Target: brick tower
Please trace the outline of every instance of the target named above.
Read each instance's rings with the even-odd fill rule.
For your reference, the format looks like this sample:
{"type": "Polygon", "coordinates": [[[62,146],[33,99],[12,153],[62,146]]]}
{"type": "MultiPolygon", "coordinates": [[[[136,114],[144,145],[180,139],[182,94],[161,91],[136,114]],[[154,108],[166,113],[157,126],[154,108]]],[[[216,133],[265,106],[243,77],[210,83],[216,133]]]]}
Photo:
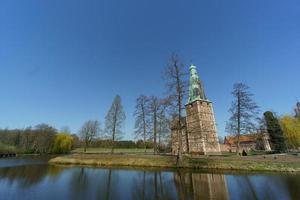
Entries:
{"type": "Polygon", "coordinates": [[[187,113],[186,122],[186,130],[188,137],[188,145],[187,145],[189,153],[203,154],[216,153],[220,153],[220,145],[219,145],[215,120],[213,109],[212,102],[208,100],[206,96],[201,82],[197,73],[196,66],[192,65],[190,68],[190,76],[189,95],[188,102],[186,105],[186,115],[187,113]]]}

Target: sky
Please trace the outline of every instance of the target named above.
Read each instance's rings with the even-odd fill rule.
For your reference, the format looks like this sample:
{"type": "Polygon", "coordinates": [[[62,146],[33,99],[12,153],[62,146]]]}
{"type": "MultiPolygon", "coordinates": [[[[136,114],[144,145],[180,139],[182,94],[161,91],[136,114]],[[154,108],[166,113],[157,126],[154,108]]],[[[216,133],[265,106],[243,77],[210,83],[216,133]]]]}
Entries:
{"type": "Polygon", "coordinates": [[[196,65],[207,96],[213,102],[219,136],[226,136],[225,125],[229,117],[228,110],[232,100],[231,91],[234,83],[243,82],[247,84],[262,112],[268,110],[274,111],[279,115],[292,113],[297,100],[300,99],[300,1],[296,0],[281,1],[273,0],[230,1],[218,0],[129,0],[124,1],[110,0],[0,0],[0,128],[23,128],[41,123],[47,123],[59,129],[66,125],[76,134],[86,120],[99,120],[104,128],[104,118],[116,94],[120,94],[127,117],[124,128],[125,134],[124,139],[133,139],[135,98],[141,94],[163,96],[165,92],[165,86],[162,74],[172,52],[176,52],[180,55],[188,70],[190,63],[196,65]]]}

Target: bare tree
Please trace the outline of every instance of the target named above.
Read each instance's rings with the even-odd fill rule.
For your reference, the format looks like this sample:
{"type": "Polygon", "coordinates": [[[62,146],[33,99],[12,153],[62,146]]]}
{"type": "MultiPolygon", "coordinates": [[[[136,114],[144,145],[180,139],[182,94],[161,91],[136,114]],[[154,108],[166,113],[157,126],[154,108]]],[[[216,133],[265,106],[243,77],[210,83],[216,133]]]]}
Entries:
{"type": "Polygon", "coordinates": [[[226,126],[227,132],[228,132],[236,136],[237,140],[237,147],[236,151],[237,155],[239,154],[240,142],[240,135],[243,134],[256,130],[254,121],[257,120],[258,110],[259,107],[257,105],[252,98],[253,98],[253,94],[249,92],[249,88],[246,84],[242,83],[236,83],[233,87],[232,96],[233,94],[234,99],[232,102],[231,108],[229,110],[230,114],[231,112],[231,116],[227,124],[227,128],[226,126]]]}
{"type": "Polygon", "coordinates": [[[143,137],[144,149],[146,153],[146,142],[149,132],[149,119],[148,105],[149,101],[148,97],[144,95],[140,95],[136,100],[135,113],[134,111],[135,121],[135,134],[136,138],[143,137]]]}
{"type": "Polygon", "coordinates": [[[120,138],[123,133],[121,130],[126,118],[121,101],[121,97],[118,95],[117,94],[105,118],[105,131],[111,138],[112,143],[111,146],[111,153],[114,153],[115,140],[117,140],[120,138]]]}
{"type": "Polygon", "coordinates": [[[80,130],[80,136],[81,138],[84,142],[84,152],[86,152],[86,150],[90,144],[93,139],[99,134],[101,130],[100,127],[100,122],[96,120],[89,120],[84,123],[80,130]]]}
{"type": "Polygon", "coordinates": [[[151,127],[150,125],[153,134],[152,136],[153,138],[154,154],[157,154],[157,142],[158,124],[158,114],[160,107],[160,101],[157,96],[153,96],[149,97],[149,108],[148,106],[150,116],[151,118],[150,117],[151,127]]]}
{"type": "Polygon", "coordinates": [[[63,126],[62,128],[61,126],[60,132],[68,134],[71,134],[71,131],[69,127],[67,126],[63,126]]]}
{"type": "Polygon", "coordinates": [[[35,126],[34,134],[32,135],[34,140],[33,143],[33,150],[34,148],[36,152],[43,154],[49,152],[49,149],[51,149],[53,144],[54,138],[57,131],[55,128],[50,126],[46,124],[40,124],[35,126]]]}
{"type": "Polygon", "coordinates": [[[167,100],[163,99],[160,101],[160,105],[158,113],[158,145],[161,150],[162,144],[162,140],[168,138],[169,135],[170,137],[170,121],[166,113],[167,109],[169,105],[169,103],[167,100]]]}
{"type": "Polygon", "coordinates": [[[169,97],[171,107],[172,105],[173,114],[178,120],[175,119],[177,125],[176,125],[178,132],[178,139],[179,143],[178,152],[178,158],[181,162],[182,156],[182,135],[183,127],[181,121],[182,116],[182,112],[184,108],[184,100],[186,96],[186,91],[187,83],[186,79],[187,73],[184,66],[179,58],[180,57],[176,54],[172,54],[169,62],[165,70],[164,77],[166,81],[166,86],[168,95],[169,97]]]}

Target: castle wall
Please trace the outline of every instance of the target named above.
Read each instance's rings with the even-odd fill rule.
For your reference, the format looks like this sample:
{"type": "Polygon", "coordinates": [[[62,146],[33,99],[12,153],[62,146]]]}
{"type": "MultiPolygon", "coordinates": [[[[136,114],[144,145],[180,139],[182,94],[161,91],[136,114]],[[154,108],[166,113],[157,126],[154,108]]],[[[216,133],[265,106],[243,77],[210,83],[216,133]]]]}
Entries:
{"type": "MultiPolygon", "coordinates": [[[[173,129],[171,133],[172,141],[172,153],[173,155],[177,155],[178,151],[179,144],[178,137],[178,131],[177,129],[173,129]]],[[[186,137],[186,129],[185,127],[182,131],[182,149],[183,153],[187,153],[187,149],[189,148],[187,148],[186,137]]]]}
{"type": "MultiPolygon", "coordinates": [[[[185,119],[185,123],[186,125],[182,131],[182,141],[183,153],[201,154],[214,153],[220,153],[220,146],[218,140],[213,109],[212,106],[212,102],[198,100],[194,102],[186,105],[187,116],[185,119]],[[188,142],[186,142],[186,133],[188,137],[188,142]]],[[[172,153],[177,155],[179,142],[178,139],[178,129],[172,129],[172,153]]]]}
{"type": "Polygon", "coordinates": [[[189,149],[190,153],[204,153],[202,154],[211,153],[220,153],[220,148],[218,140],[213,109],[212,107],[212,103],[208,101],[197,100],[197,101],[186,105],[187,116],[186,119],[187,129],[189,141],[189,149]]]}

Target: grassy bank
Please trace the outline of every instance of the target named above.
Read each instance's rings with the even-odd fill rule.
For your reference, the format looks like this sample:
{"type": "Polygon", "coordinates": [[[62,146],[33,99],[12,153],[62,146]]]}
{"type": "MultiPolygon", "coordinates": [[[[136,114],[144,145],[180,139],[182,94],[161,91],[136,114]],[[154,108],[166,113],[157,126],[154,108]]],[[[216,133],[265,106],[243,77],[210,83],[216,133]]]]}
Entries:
{"type": "Polygon", "coordinates": [[[48,163],[57,164],[82,165],[116,167],[149,167],[172,168],[179,168],[202,169],[225,170],[261,171],[293,172],[300,172],[300,156],[292,156],[288,155],[284,156],[267,156],[235,157],[212,156],[210,157],[203,156],[191,158],[192,157],[185,157],[182,163],[178,164],[176,162],[176,156],[143,155],[131,154],[117,154],[113,155],[107,154],[70,154],[72,155],[61,156],[51,159],[48,163]]]}
{"type": "MultiPolygon", "coordinates": [[[[114,151],[116,153],[145,153],[145,150],[141,148],[115,148],[114,151]]],[[[88,148],[86,152],[87,153],[91,154],[100,153],[110,153],[111,151],[111,149],[109,148],[88,148]]],[[[73,149],[72,153],[82,153],[84,152],[84,148],[78,148],[74,150],[73,149]]],[[[146,153],[153,153],[153,149],[146,149],[146,153]]]]}
{"type": "Polygon", "coordinates": [[[0,153],[19,153],[20,151],[20,150],[13,146],[5,145],[7,144],[0,143],[0,153]]]}

